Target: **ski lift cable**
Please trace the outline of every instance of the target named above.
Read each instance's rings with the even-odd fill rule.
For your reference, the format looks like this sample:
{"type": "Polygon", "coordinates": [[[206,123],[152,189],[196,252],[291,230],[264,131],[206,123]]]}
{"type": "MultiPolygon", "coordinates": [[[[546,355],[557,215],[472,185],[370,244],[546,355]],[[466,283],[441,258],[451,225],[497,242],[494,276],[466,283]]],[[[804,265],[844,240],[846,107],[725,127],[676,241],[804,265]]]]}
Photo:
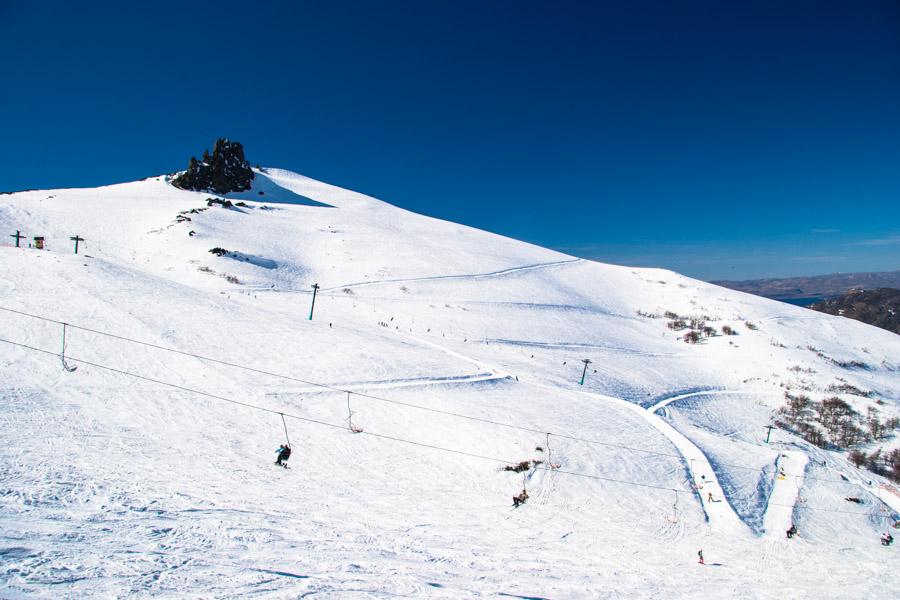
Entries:
{"type": "MultiPolygon", "coordinates": [[[[149,377],[132,372],[81,359],[70,357],[69,360],[118,374],[184,391],[217,400],[273,414],[335,429],[343,429],[343,426],[328,422],[283,412],[173,383],[149,377]]],[[[416,441],[389,435],[366,431],[361,433],[369,436],[444,452],[500,463],[512,464],[516,461],[493,457],[416,441]]],[[[552,469],[557,473],[651,489],[691,492],[693,490],[676,488],[596,475],[558,469],[552,469]]],[[[848,511],[774,503],[770,505],[818,511],[862,515],[868,515],[870,512],[848,511]]],[[[55,352],[0,338],[0,342],[56,357],[55,352]]],[[[551,471],[550,467],[536,467],[535,470],[551,471]]]]}
{"type": "MultiPolygon", "coordinates": [[[[71,357],[72,361],[122,375],[188,392],[202,396],[269,413],[279,415],[283,418],[289,418],[342,430],[343,426],[328,422],[283,412],[177,384],[145,376],[140,374],[77,358],[71,357]]],[[[364,434],[376,438],[394,441],[445,452],[506,464],[515,464],[513,460],[482,455],[462,450],[454,449],[379,433],[365,431],[364,434]]],[[[627,480],[582,474],[566,471],[557,471],[575,475],[580,475],[613,482],[669,490],[673,488],[640,483],[627,480]]],[[[55,355],[53,352],[10,340],[0,338],[2,342],[44,354],[55,355]]]]}
{"type": "MultiPolygon", "coordinates": [[[[189,357],[247,371],[343,393],[351,393],[351,390],[278,373],[268,371],[249,366],[163,346],[152,343],[77,325],[67,324],[70,327],[95,334],[189,357]]],[[[448,411],[359,392],[353,391],[358,396],[370,399],[435,413],[533,433],[546,433],[544,430],[448,411]]],[[[655,455],[680,458],[680,455],[615,444],[561,433],[552,433],[558,437],[586,443],[618,448],[655,455]]],[[[55,323],[62,323],[61,321],[0,306],[0,310],[55,323]]]]}
{"type": "MultiPolygon", "coordinates": [[[[339,392],[350,393],[350,390],[278,373],[271,372],[241,364],[162,346],[152,343],[77,325],[68,325],[81,330],[160,350],[191,357],[201,360],[247,371],[339,392]]],[[[545,430],[468,415],[358,392],[352,392],[359,396],[375,400],[425,411],[533,433],[545,433],[545,430]]],[[[669,452],[656,451],[559,433],[553,433],[558,437],[589,444],[598,445],[659,456],[681,459],[680,455],[669,452]]],[[[54,319],[0,306],[0,310],[55,323],[63,323],[54,319]]],[[[755,467],[722,464],[726,466],[754,470],[760,470],[755,467]]]]}
{"type": "MultiPolygon", "coordinates": [[[[249,366],[163,346],[156,344],[69,323],[50,318],[0,306],[0,310],[36,319],[59,324],[91,333],[189,357],[246,371],[344,393],[353,393],[361,397],[415,409],[532,433],[546,433],[545,430],[468,415],[358,392],[278,373],[267,371],[249,366]]],[[[560,433],[552,433],[557,437],[585,443],[652,455],[667,457],[683,460],[683,456],[674,453],[657,451],[560,433]]],[[[725,463],[719,463],[720,466],[754,471],[763,471],[758,467],[725,463]]],[[[835,483],[832,479],[804,476],[807,480],[835,483]]]]}

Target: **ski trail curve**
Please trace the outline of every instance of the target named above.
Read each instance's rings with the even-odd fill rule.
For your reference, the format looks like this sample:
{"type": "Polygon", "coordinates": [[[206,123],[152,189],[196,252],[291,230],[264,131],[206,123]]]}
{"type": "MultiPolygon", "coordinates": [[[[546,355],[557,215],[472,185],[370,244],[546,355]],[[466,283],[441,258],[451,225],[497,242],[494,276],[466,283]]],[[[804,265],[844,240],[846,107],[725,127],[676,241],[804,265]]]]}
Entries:
{"type": "Polygon", "coordinates": [[[778,395],[773,393],[767,392],[739,391],[732,390],[710,389],[706,390],[697,390],[690,392],[663,399],[648,407],[647,412],[655,413],[672,403],[681,400],[691,397],[713,395],[761,395],[765,396],[778,395]]]}
{"type": "MultiPolygon", "coordinates": [[[[764,533],[766,537],[777,537],[784,534],[793,522],[793,512],[800,495],[800,490],[803,484],[803,476],[809,457],[801,451],[781,450],[777,461],[778,473],[767,501],[763,522],[764,533]]],[[[730,390],[712,389],[708,390],[698,390],[664,399],[647,408],[647,412],[656,413],[674,402],[695,396],[728,395],[772,395],[766,392],[753,392],[730,390]]]]}
{"type": "MultiPolygon", "coordinates": [[[[516,273],[581,263],[585,259],[577,258],[568,260],[519,266],[497,271],[485,273],[430,276],[411,278],[404,278],[352,283],[320,289],[318,293],[327,293],[347,289],[372,286],[377,285],[397,283],[465,279],[474,279],[498,277],[516,273]]],[[[303,293],[312,293],[304,290],[303,293]]]]}
{"type": "Polygon", "coordinates": [[[677,448],[687,465],[693,486],[714,531],[740,535],[746,534],[750,531],[734,510],[726,496],[705,453],[688,438],[654,412],[622,399],[586,392],[580,392],[615,402],[638,414],[663,435],[677,448]]]}
{"type": "Polygon", "coordinates": [[[436,377],[426,377],[411,379],[382,380],[376,381],[332,384],[328,387],[315,386],[292,388],[291,392],[308,394],[341,392],[380,389],[396,389],[410,387],[447,384],[464,384],[477,383],[507,378],[507,375],[494,372],[489,373],[478,373],[471,375],[436,377]]]}

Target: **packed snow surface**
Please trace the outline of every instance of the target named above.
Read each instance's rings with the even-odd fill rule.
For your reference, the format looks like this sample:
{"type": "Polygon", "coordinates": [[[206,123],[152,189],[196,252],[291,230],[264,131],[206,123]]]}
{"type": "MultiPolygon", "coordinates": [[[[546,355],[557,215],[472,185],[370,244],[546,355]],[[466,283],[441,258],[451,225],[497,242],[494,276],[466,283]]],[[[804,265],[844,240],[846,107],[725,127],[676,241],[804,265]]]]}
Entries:
{"type": "Polygon", "coordinates": [[[461,225],[416,215],[376,199],[282,170],[260,169],[251,190],[230,198],[174,189],[164,177],[99,188],[20,192],[0,198],[0,382],[0,597],[250,597],[777,598],[892,597],[899,586],[897,548],[881,546],[878,537],[900,517],[900,494],[885,479],[852,466],[841,452],[820,449],[783,429],[767,430],[788,389],[821,399],[830,385],[849,384],[868,395],[837,393],[862,413],[875,404],[883,417],[900,415],[900,337],[863,324],[731,291],[663,270],[626,268],[587,261],[461,225]],[[738,331],[688,344],[666,326],[666,310],[738,331]],[[294,449],[287,470],[274,466],[275,449],[288,441],[294,449]],[[525,487],[530,498],[514,510],[511,498],[525,487]],[[792,522],[799,530],[794,540],[783,535],[792,522]],[[70,237],[83,237],[77,256],[70,237]],[[503,470],[528,460],[525,471],[503,470]]]}

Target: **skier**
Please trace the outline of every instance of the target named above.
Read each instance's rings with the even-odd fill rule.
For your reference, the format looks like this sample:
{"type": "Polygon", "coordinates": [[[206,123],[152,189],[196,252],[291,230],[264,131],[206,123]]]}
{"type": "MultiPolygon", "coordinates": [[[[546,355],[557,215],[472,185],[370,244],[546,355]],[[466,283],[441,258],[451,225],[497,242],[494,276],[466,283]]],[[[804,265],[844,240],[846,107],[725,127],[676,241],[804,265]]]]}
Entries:
{"type": "Polygon", "coordinates": [[[709,503],[713,503],[714,501],[713,497],[712,492],[708,492],[708,501],[709,503]]]}
{"type": "Polygon", "coordinates": [[[893,542],[893,538],[891,534],[890,533],[886,533],[881,536],[881,541],[882,545],[886,546],[890,546],[893,542]]]}
{"type": "Polygon", "coordinates": [[[699,564],[705,564],[704,559],[703,552],[701,548],[698,552],[699,561],[699,564]]]}
{"type": "Polygon", "coordinates": [[[786,531],[787,538],[790,539],[797,533],[797,529],[795,525],[795,524],[792,523],[790,528],[786,531]]]}
{"type": "Polygon", "coordinates": [[[515,508],[525,503],[525,502],[529,497],[526,490],[525,491],[524,487],[521,493],[513,497],[513,507],[515,508]]]}
{"type": "Polygon", "coordinates": [[[289,445],[285,445],[283,444],[276,450],[277,456],[275,464],[287,468],[286,462],[289,458],[291,454],[291,449],[289,445]]]}

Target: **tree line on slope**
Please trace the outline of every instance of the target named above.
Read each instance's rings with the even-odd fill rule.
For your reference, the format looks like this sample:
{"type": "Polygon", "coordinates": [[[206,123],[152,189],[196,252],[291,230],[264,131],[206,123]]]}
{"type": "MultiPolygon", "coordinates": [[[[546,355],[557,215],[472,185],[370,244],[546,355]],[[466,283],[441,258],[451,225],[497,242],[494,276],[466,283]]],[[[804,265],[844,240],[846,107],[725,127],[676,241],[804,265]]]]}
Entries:
{"type": "Polygon", "coordinates": [[[882,421],[876,407],[869,407],[865,415],[858,412],[847,402],[836,396],[827,397],[821,401],[813,401],[806,393],[795,394],[785,391],[786,405],[779,409],[775,425],[791,431],[818,447],[841,450],[852,449],[847,458],[859,467],[864,466],[874,472],[888,477],[895,482],[900,482],[900,447],[886,454],[880,447],[868,454],[856,446],[884,440],[900,425],[900,419],[892,417],[882,421]]]}

